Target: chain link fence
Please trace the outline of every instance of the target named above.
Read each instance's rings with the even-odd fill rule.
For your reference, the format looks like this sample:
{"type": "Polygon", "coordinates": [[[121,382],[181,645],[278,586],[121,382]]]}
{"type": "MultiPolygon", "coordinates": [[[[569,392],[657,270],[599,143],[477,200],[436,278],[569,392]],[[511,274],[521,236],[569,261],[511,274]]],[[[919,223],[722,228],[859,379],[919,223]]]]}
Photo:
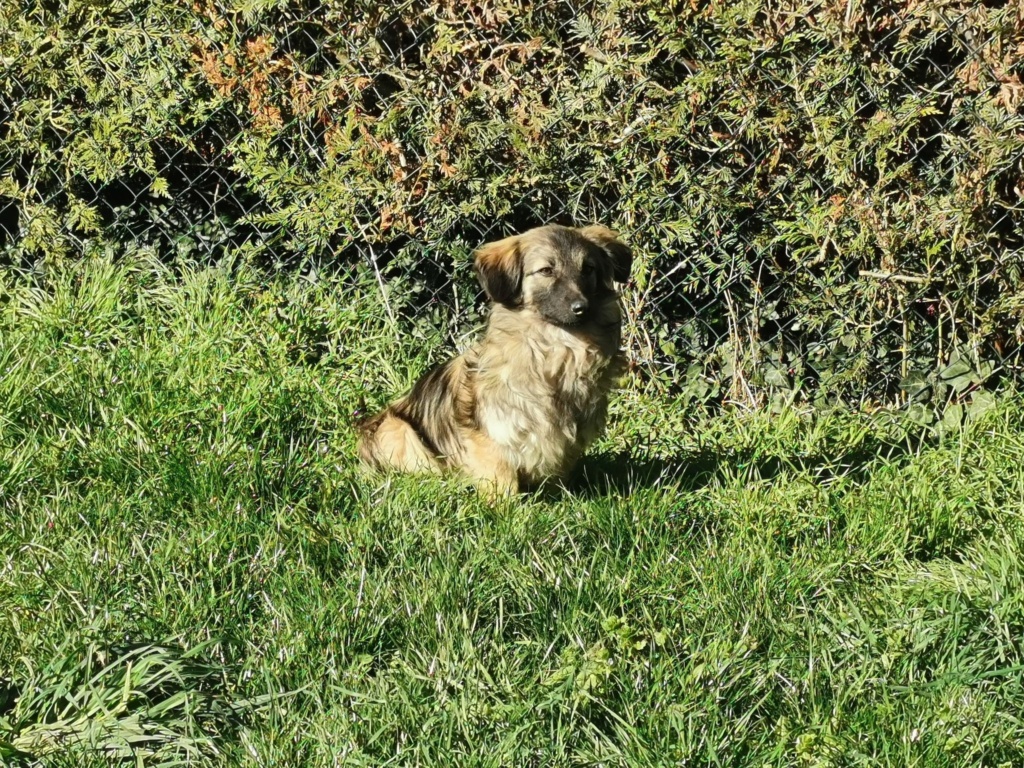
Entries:
{"type": "Polygon", "coordinates": [[[626,288],[627,338],[637,380],[683,399],[761,404],[793,400],[916,404],[924,415],[1021,372],[1018,351],[1024,329],[1024,118],[1024,6],[940,0],[712,4],[647,2],[302,2],[7,2],[0,18],[0,263],[34,270],[66,258],[125,257],[142,248],[163,259],[248,260],[279,269],[352,269],[380,287],[381,310],[410,322],[449,323],[459,332],[480,318],[469,254],[480,244],[542,223],[602,223],[617,229],[637,253],[634,281],[626,288]]]}

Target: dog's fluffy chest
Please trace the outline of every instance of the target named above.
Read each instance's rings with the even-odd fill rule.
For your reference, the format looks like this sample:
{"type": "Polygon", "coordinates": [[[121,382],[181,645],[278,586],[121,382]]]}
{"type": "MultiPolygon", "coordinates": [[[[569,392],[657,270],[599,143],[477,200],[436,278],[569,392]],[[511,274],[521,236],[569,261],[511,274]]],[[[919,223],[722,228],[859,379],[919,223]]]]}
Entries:
{"type": "Polygon", "coordinates": [[[485,345],[477,362],[477,420],[480,427],[503,451],[508,462],[517,467],[525,478],[538,478],[559,474],[575,461],[603,426],[607,404],[607,395],[617,373],[617,351],[604,349],[594,342],[560,328],[548,326],[514,336],[508,335],[500,345],[485,345]]]}

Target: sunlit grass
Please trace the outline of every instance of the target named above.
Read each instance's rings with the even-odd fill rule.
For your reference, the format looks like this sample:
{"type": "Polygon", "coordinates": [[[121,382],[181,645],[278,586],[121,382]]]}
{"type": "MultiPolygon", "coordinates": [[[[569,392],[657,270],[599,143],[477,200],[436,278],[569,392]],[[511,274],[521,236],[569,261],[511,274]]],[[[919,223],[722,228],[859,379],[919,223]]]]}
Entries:
{"type": "Polygon", "coordinates": [[[170,270],[141,259],[127,264],[83,263],[36,281],[7,274],[0,292],[0,761],[71,766],[118,763],[217,765],[999,765],[1024,761],[1022,514],[1024,504],[1024,410],[1010,393],[988,413],[941,437],[883,413],[697,413],[634,387],[617,398],[611,430],[571,489],[491,508],[453,479],[362,478],[353,464],[350,422],[363,403],[379,405],[446,348],[431,323],[394,328],[372,287],[355,276],[268,280],[243,267],[170,270]]]}

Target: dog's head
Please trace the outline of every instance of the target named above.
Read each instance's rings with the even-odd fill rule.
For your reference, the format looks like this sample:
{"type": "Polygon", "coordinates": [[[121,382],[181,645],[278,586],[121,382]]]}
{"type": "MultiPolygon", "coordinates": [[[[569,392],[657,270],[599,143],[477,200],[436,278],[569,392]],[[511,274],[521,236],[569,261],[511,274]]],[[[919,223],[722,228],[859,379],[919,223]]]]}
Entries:
{"type": "Polygon", "coordinates": [[[625,283],[628,279],[632,263],[632,254],[612,230],[599,225],[577,228],[549,225],[485,245],[475,253],[475,267],[480,283],[491,300],[506,307],[532,309],[547,321],[564,326],[575,326],[587,322],[595,308],[615,295],[613,282],[625,283]]]}

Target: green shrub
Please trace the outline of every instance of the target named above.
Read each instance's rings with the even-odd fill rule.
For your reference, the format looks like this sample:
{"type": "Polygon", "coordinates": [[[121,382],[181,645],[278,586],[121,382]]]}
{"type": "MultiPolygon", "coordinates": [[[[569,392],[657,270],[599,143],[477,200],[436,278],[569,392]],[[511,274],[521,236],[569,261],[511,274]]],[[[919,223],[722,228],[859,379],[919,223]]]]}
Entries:
{"type": "Polygon", "coordinates": [[[1003,372],[1024,331],[1021,247],[1024,138],[1020,55],[1024,22],[1015,7],[942,0],[873,4],[816,2],[664,3],[654,0],[583,4],[489,0],[474,2],[193,2],[46,3],[24,0],[0,9],[0,232],[8,231],[1,258],[17,263],[153,247],[166,259],[244,256],[268,265],[361,261],[453,313],[474,304],[466,256],[482,240],[548,221],[601,221],[622,231],[639,253],[634,285],[628,293],[631,346],[644,374],[703,398],[817,393],[946,401],[1003,372]]]}

